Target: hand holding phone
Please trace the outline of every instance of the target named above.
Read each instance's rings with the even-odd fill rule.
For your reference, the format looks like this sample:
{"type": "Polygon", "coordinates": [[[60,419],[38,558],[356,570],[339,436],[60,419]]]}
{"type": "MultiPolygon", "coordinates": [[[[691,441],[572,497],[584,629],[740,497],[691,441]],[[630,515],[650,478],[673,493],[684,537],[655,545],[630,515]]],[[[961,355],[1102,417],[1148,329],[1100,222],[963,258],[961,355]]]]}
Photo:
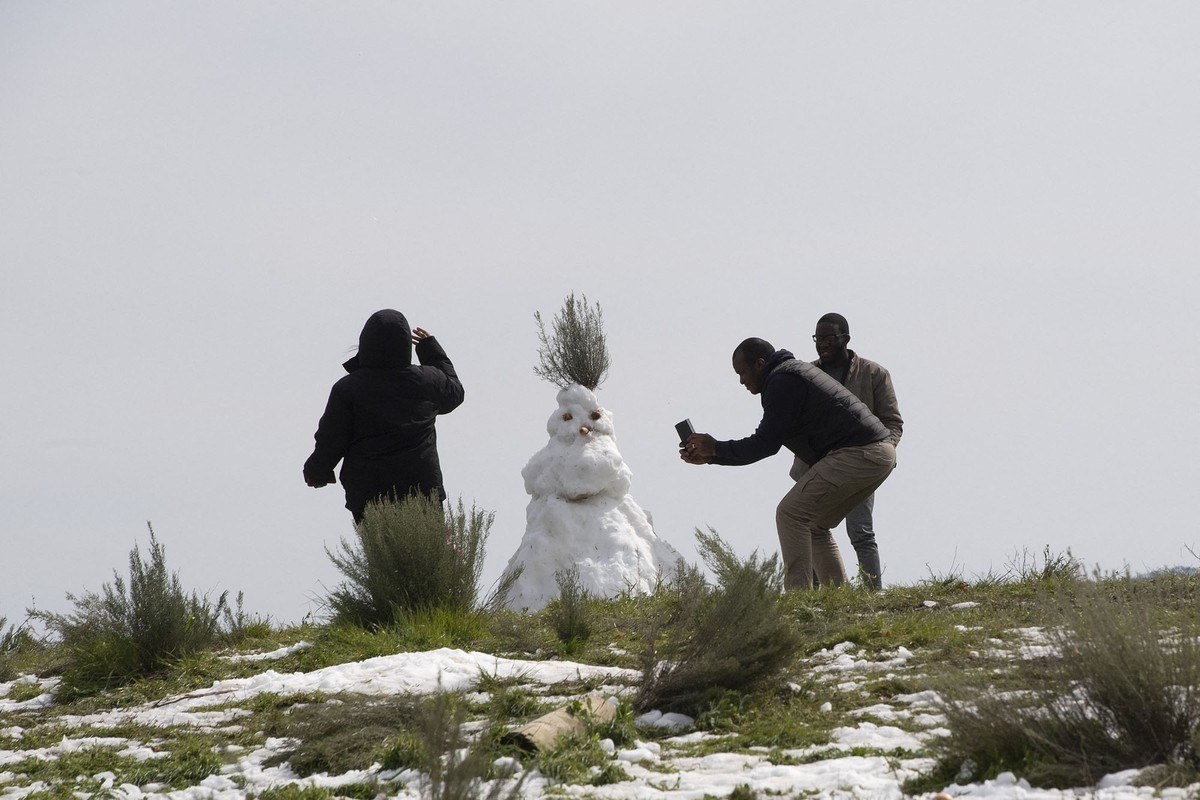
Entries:
{"type": "Polygon", "coordinates": [[[689,436],[695,433],[695,429],[688,418],[676,424],[675,428],[679,437],[681,447],[685,446],[689,436]]]}

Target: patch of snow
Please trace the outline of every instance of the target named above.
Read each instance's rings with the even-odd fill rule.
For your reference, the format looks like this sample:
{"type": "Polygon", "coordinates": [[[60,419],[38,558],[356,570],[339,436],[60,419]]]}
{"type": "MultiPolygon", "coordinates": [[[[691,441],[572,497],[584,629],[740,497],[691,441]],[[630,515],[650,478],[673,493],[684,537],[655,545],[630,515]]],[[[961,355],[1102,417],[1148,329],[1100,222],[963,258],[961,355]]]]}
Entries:
{"type": "Polygon", "coordinates": [[[278,660],[299,651],[313,647],[312,643],[305,641],[301,641],[289,646],[280,648],[266,653],[246,654],[240,654],[225,657],[225,660],[236,663],[241,662],[253,662],[269,660],[278,660]]]}
{"type": "Polygon", "coordinates": [[[694,726],[695,722],[694,718],[679,713],[665,713],[655,710],[641,715],[635,719],[635,726],[641,727],[660,728],[675,732],[694,726]]]}

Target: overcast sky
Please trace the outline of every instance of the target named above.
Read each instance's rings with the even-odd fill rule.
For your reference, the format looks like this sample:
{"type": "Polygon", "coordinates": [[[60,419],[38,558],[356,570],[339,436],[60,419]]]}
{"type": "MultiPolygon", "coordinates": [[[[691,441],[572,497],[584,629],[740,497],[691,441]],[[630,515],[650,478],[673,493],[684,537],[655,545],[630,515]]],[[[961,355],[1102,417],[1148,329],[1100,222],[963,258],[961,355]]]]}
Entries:
{"type": "MultiPolygon", "coordinates": [[[[613,363],[599,401],[614,414],[618,445],[633,473],[633,497],[652,514],[658,533],[694,559],[694,528],[712,526],[741,553],[778,551],[773,509],[789,485],[785,453],[748,468],[692,467],[678,460],[673,424],[684,417],[721,439],[749,435],[762,411],[729,367],[732,347],[752,334],[811,359],[814,321],[829,310],[848,316],[855,350],[891,369],[906,424],[897,470],[876,496],[876,529],[887,583],[1003,571],[1020,553],[1065,552],[1105,570],[1195,563],[1200,321],[1200,5],[1189,2],[502,2],[0,2],[0,335],[4,372],[0,410],[0,615],[19,622],[27,606],[69,611],[66,593],[100,589],[153,527],[188,589],[245,592],[247,609],[286,623],[320,611],[319,597],[340,578],[323,550],[353,532],[339,486],[310,490],[300,475],[321,410],[368,314],[395,307],[440,339],[466,386],[466,403],[437,424],[448,493],[495,514],[484,581],[493,582],[521,540],[527,501],[519,471],[544,443],[557,389],[536,377],[536,311],[551,317],[572,290],[602,304],[613,363]]],[[[849,567],[854,553],[837,531],[849,567]]]]}

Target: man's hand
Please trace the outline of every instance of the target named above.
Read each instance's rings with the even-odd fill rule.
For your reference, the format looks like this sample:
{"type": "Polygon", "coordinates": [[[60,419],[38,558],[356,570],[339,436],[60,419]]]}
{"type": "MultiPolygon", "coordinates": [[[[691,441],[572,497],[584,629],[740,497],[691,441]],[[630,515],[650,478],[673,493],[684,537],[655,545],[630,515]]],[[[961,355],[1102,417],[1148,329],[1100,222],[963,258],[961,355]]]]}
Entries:
{"type": "Polygon", "coordinates": [[[304,477],[307,485],[314,488],[320,488],[336,482],[334,474],[331,469],[327,475],[320,475],[305,473],[304,477]]]}
{"type": "Polygon", "coordinates": [[[695,433],[690,435],[679,451],[682,460],[691,464],[710,464],[715,456],[715,446],[716,440],[709,434],[695,433]]]}
{"type": "Polygon", "coordinates": [[[413,345],[418,344],[428,338],[433,337],[428,331],[420,327],[414,327],[411,333],[413,345]]]}

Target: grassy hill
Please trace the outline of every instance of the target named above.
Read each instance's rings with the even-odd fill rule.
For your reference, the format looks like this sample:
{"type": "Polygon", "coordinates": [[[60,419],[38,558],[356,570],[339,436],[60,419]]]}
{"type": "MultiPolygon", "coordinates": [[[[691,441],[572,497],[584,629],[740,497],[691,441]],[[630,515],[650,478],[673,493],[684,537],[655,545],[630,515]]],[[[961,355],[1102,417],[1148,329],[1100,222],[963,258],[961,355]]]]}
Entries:
{"type": "MultiPolygon", "coordinates": [[[[235,613],[208,647],[165,662],[144,676],[82,687],[69,682],[75,652],[0,624],[0,797],[133,796],[141,792],[186,797],[474,797],[479,796],[716,797],[921,795],[988,781],[1024,779],[1033,787],[1093,788],[1106,774],[1138,769],[1133,785],[1193,787],[1200,779],[1200,625],[1196,574],[1085,576],[1073,558],[1024,558],[1001,576],[946,575],[876,593],[849,587],[783,595],[749,589],[730,573],[704,588],[673,581],[651,596],[599,600],[569,593],[538,615],[483,609],[402,614],[390,625],[309,624],[282,628],[235,613]],[[492,654],[529,667],[479,672],[468,687],[433,693],[348,689],[349,664],[385,676],[401,662],[374,659],[441,649],[492,654]],[[525,722],[595,692],[620,698],[614,720],[584,716],[583,730],[533,754],[504,735],[525,722]],[[685,712],[693,722],[680,730],[635,725],[643,711],[685,712]],[[532,667],[567,662],[595,666],[598,672],[561,681],[532,667]],[[816,766],[836,760],[846,777],[808,784],[816,766]],[[288,678],[323,671],[334,691],[288,678]],[[219,682],[239,690],[201,700],[219,682]]],[[[741,562],[742,574],[769,576],[773,563],[741,562]]]]}

